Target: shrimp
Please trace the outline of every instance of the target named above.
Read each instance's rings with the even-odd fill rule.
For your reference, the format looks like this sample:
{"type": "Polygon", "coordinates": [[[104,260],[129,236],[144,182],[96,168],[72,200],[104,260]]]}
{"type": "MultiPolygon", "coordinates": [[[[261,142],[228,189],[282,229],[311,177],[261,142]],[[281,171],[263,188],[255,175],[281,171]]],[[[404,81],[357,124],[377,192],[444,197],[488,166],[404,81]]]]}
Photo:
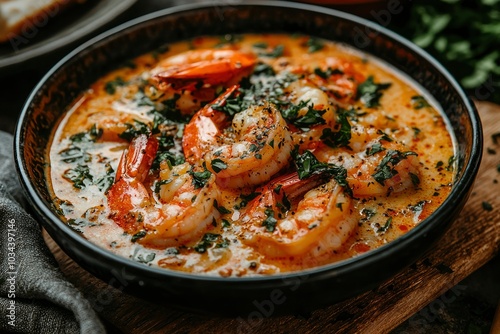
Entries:
{"type": "Polygon", "coordinates": [[[295,119],[290,120],[292,124],[291,128],[294,145],[298,145],[302,149],[312,149],[318,145],[322,133],[325,128],[333,128],[336,123],[335,109],[329,99],[328,95],[307,79],[300,79],[289,84],[285,91],[289,93],[289,100],[297,106],[304,106],[298,110],[295,119]],[[322,118],[317,117],[313,118],[309,116],[314,112],[318,112],[322,118]],[[312,124],[307,124],[306,120],[312,120],[312,124]]]}
{"type": "Polygon", "coordinates": [[[159,144],[156,137],[143,135],[134,138],[127,149],[122,154],[115,177],[115,181],[107,193],[108,204],[110,209],[110,218],[126,231],[133,234],[138,232],[142,227],[144,218],[148,215],[147,208],[151,205],[151,201],[148,190],[143,183],[146,179],[157,152],[159,144]]]}
{"type": "Polygon", "coordinates": [[[230,124],[228,115],[223,112],[214,109],[214,105],[223,105],[230,96],[237,91],[238,86],[232,86],[211,104],[207,105],[197,113],[185,127],[183,139],[183,150],[187,161],[195,164],[204,161],[208,169],[216,174],[217,182],[221,187],[238,188],[264,183],[288,164],[292,147],[292,139],[286,123],[281,114],[273,105],[252,106],[236,114],[230,124]]]}
{"type": "Polygon", "coordinates": [[[364,197],[387,196],[393,193],[399,193],[405,190],[418,187],[420,174],[420,164],[417,154],[402,143],[395,140],[386,134],[373,128],[368,128],[358,125],[352,128],[351,137],[348,148],[336,149],[324,147],[314,152],[319,160],[334,164],[341,165],[347,169],[347,180],[355,197],[364,197]]]}
{"type": "Polygon", "coordinates": [[[156,137],[143,134],[133,139],[128,149],[123,152],[116,175],[115,182],[107,192],[107,197],[110,213],[109,217],[127,232],[137,238],[137,242],[149,247],[162,248],[182,245],[198,239],[212,222],[219,214],[214,205],[220,195],[215,183],[215,178],[211,173],[195,171],[190,165],[186,163],[172,167],[165,162],[161,163],[160,178],[154,185],[155,191],[145,185],[151,184],[150,175],[150,170],[158,148],[158,141],[156,137]]]}
{"type": "Polygon", "coordinates": [[[216,207],[216,201],[220,201],[220,192],[215,182],[215,176],[206,170],[195,172],[192,167],[187,163],[175,166],[171,170],[169,164],[165,163],[161,166],[160,176],[159,201],[160,211],[157,219],[145,221],[144,226],[147,232],[146,236],[140,240],[142,244],[157,248],[163,248],[182,245],[194,240],[198,240],[214,220],[218,219],[220,214],[216,207]]]}
{"type": "Polygon", "coordinates": [[[236,50],[226,49],[200,49],[196,50],[190,50],[168,58],[161,62],[155,72],[154,76],[160,83],[169,84],[176,89],[183,89],[192,90],[200,88],[199,83],[206,87],[221,85],[228,87],[238,82],[244,77],[251,73],[256,62],[256,57],[255,55],[236,50]]]}
{"type": "Polygon", "coordinates": [[[257,191],[262,194],[250,203],[241,220],[244,225],[243,232],[243,242],[257,249],[262,253],[272,257],[284,257],[310,255],[315,256],[341,248],[354,231],[357,225],[357,220],[353,214],[353,207],[352,198],[346,195],[343,190],[333,178],[325,183],[323,177],[313,177],[309,179],[300,180],[297,173],[293,173],[272,181],[257,191]],[[303,194],[303,198],[296,205],[292,203],[303,194]]]}
{"type": "Polygon", "coordinates": [[[307,65],[303,65],[293,70],[294,73],[303,75],[317,86],[328,94],[337,105],[346,106],[355,100],[357,93],[358,84],[365,80],[364,76],[355,69],[352,62],[334,57],[326,57],[318,63],[313,61],[307,65]]]}

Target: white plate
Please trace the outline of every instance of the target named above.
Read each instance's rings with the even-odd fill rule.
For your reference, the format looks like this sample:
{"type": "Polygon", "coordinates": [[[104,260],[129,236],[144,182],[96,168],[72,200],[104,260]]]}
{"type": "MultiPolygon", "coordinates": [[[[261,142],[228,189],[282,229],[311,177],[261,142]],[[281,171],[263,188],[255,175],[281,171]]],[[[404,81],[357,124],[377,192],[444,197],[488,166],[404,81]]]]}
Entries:
{"type": "Polygon", "coordinates": [[[66,9],[61,15],[55,15],[51,13],[47,13],[46,20],[42,20],[31,25],[31,28],[24,29],[18,36],[0,45],[0,71],[5,72],[11,71],[18,68],[22,65],[23,68],[49,54],[61,49],[99,29],[122,13],[137,1],[135,0],[88,0],[86,3],[66,9]]]}

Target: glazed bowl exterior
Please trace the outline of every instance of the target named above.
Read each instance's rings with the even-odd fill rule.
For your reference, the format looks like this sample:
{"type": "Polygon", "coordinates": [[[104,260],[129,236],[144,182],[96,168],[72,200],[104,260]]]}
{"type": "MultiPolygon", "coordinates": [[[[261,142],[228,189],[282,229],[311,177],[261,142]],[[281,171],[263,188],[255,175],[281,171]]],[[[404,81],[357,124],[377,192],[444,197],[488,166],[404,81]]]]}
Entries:
{"type": "Polygon", "coordinates": [[[479,167],[482,149],[482,132],[476,109],[449,73],[429,55],[405,39],[371,22],[339,11],[303,4],[267,1],[242,1],[224,5],[190,5],[166,9],[124,24],[84,44],[62,59],[41,81],[28,99],[20,117],[15,136],[15,152],[19,177],[35,213],[44,227],[61,248],[81,266],[106,282],[115,282],[114,286],[144,298],[194,311],[205,311],[228,315],[250,313],[272,304],[274,313],[307,311],[351,297],[375,287],[412,263],[443,235],[466,202],[479,167]],[[71,103],[95,81],[118,64],[168,43],[201,35],[241,34],[246,32],[261,33],[270,32],[303,33],[342,43],[378,57],[419,84],[431,94],[443,109],[456,138],[456,154],[458,161],[455,181],[450,196],[432,215],[405,235],[386,245],[354,258],[320,267],[291,273],[261,277],[222,278],[185,273],[151,267],[114,254],[95,245],[68,226],[59,218],[48,187],[46,165],[51,136],[61,117],[71,103]]]}

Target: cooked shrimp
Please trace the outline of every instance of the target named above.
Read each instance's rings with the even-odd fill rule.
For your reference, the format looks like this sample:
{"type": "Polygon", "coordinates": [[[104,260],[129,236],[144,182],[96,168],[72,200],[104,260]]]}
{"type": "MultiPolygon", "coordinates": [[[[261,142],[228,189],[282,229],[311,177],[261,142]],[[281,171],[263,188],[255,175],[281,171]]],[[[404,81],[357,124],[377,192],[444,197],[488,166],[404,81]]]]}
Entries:
{"type": "Polygon", "coordinates": [[[236,114],[228,127],[229,119],[226,113],[214,109],[213,105],[221,105],[237,90],[238,86],[233,86],[212,103],[199,111],[185,127],[183,141],[183,148],[186,160],[194,164],[204,160],[207,168],[216,174],[218,185],[225,187],[236,188],[264,183],[288,164],[292,147],[292,139],[285,121],[278,110],[273,105],[252,106],[243,111],[236,114]]]}
{"type": "Polygon", "coordinates": [[[188,163],[181,164],[170,169],[169,165],[165,163],[161,167],[160,177],[159,202],[156,206],[159,210],[157,219],[144,221],[144,226],[148,234],[140,242],[151,247],[162,248],[181,245],[199,239],[213,221],[220,216],[215,204],[219,198],[220,194],[215,181],[215,176],[207,171],[203,172],[195,172],[188,163]],[[197,173],[202,173],[201,180],[197,173]]]}
{"type": "Polygon", "coordinates": [[[351,137],[348,148],[334,149],[325,147],[315,152],[319,159],[326,162],[341,165],[347,169],[347,180],[353,191],[354,197],[362,197],[385,196],[409,189],[418,187],[420,174],[419,170],[420,164],[417,154],[412,151],[404,144],[396,141],[386,134],[373,128],[367,128],[358,125],[352,128],[351,137]]]}
{"type": "Polygon", "coordinates": [[[146,180],[159,146],[158,141],[154,136],[141,135],[133,139],[128,148],[124,152],[120,160],[116,174],[114,183],[110,188],[107,193],[108,204],[110,209],[110,218],[126,231],[130,233],[137,233],[142,227],[144,217],[148,216],[147,210],[151,204],[151,199],[148,191],[143,182],[146,180]]]}
{"type": "Polygon", "coordinates": [[[162,248],[182,245],[191,241],[197,240],[208,226],[219,214],[214,205],[219,196],[219,192],[215,184],[215,177],[208,172],[195,172],[187,163],[171,167],[165,162],[161,164],[160,179],[159,183],[155,183],[155,191],[145,185],[149,180],[150,169],[158,148],[158,140],[153,136],[141,135],[133,139],[129,147],[122,156],[116,176],[116,180],[107,193],[108,204],[110,211],[110,218],[114,221],[128,233],[139,237],[138,242],[149,247],[162,248]]]}
{"type": "Polygon", "coordinates": [[[161,62],[155,72],[154,77],[162,83],[169,84],[176,89],[183,89],[194,90],[200,82],[205,86],[210,86],[223,85],[227,87],[237,83],[245,76],[250,74],[256,62],[255,55],[236,50],[226,49],[199,49],[197,50],[191,50],[168,58],[161,62]]]}
{"type": "Polygon", "coordinates": [[[353,101],[356,97],[358,84],[364,81],[364,76],[355,69],[353,63],[349,61],[335,57],[327,57],[318,62],[312,61],[311,63],[303,65],[293,70],[296,74],[305,75],[307,79],[311,81],[330,96],[335,103],[342,105],[353,101]]]}
{"type": "Polygon", "coordinates": [[[325,128],[333,128],[336,123],[335,109],[326,93],[320,89],[310,81],[305,79],[300,79],[289,84],[285,91],[289,93],[289,99],[295,106],[303,106],[297,113],[295,120],[290,120],[294,124],[292,134],[294,145],[298,145],[302,149],[312,149],[319,144],[322,133],[325,128]],[[322,116],[319,118],[311,118],[310,114],[315,111],[322,116]],[[307,123],[302,120],[312,120],[310,125],[300,123],[307,123]]]}
{"type": "Polygon", "coordinates": [[[277,257],[310,255],[317,256],[326,252],[339,249],[354,231],[358,221],[353,214],[352,199],[344,194],[343,189],[334,179],[317,186],[322,182],[321,178],[299,180],[298,174],[294,173],[275,180],[258,191],[262,194],[255,199],[249,205],[241,220],[244,225],[243,242],[257,249],[268,256],[277,257]],[[296,207],[288,208],[283,203],[295,202],[299,194],[304,195],[296,207]]]}

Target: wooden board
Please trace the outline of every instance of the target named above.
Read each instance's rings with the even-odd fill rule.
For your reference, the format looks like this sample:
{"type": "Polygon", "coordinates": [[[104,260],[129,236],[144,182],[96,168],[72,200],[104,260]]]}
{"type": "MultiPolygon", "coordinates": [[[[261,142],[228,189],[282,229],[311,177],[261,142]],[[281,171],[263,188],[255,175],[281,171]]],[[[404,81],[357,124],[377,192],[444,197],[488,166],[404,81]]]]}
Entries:
{"type": "Polygon", "coordinates": [[[210,318],[182,312],[127,295],[94,277],[76,264],[44,232],[47,243],[54,254],[68,280],[82,291],[112,331],[128,333],[219,333],[332,332],[386,333],[411,317],[415,323],[430,321],[420,310],[432,301],[436,301],[436,307],[460,293],[460,286],[455,285],[494,257],[500,249],[500,173],[497,168],[500,163],[500,143],[493,144],[492,134],[500,131],[500,106],[485,102],[477,102],[483,124],[485,142],[482,163],[472,194],[461,214],[442,240],[413,265],[376,289],[359,296],[303,316],[295,316],[236,318],[210,318]],[[491,203],[493,210],[489,211],[483,207],[483,202],[491,203]],[[451,294],[440,296],[451,288],[451,294]]]}

